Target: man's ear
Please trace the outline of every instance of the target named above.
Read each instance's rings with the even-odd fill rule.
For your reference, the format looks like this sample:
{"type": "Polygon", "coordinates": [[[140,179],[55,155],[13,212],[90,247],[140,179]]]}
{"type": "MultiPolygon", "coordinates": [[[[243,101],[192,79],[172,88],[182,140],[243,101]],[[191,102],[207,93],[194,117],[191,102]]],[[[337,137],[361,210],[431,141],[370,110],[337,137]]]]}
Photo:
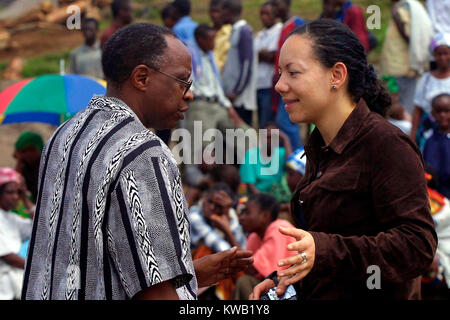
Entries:
{"type": "Polygon", "coordinates": [[[132,86],[141,91],[146,91],[148,88],[150,84],[150,75],[151,69],[144,65],[137,65],[133,70],[130,77],[131,82],[132,86]]]}
{"type": "Polygon", "coordinates": [[[341,62],[337,62],[331,69],[331,83],[329,83],[333,86],[336,86],[336,90],[344,86],[346,82],[348,77],[348,73],[347,68],[345,64],[341,62]]]}

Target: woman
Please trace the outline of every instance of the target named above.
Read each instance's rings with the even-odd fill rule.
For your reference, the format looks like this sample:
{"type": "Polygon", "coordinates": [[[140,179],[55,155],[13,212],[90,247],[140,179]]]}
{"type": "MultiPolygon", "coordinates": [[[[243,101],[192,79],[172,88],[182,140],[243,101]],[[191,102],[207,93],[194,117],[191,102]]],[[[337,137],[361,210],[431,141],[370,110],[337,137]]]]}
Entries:
{"type": "Polygon", "coordinates": [[[298,240],[288,246],[288,250],[295,251],[296,255],[279,261],[279,266],[291,266],[274,278],[265,280],[255,288],[250,298],[259,299],[260,295],[276,285],[274,280],[279,280],[276,293],[283,294],[287,285],[296,284],[301,299],[420,299],[420,277],[433,261],[437,240],[429,209],[423,165],[419,151],[413,142],[397,128],[388,123],[383,117],[390,104],[390,97],[378,80],[372,66],[368,66],[363,46],[351,31],[341,23],[322,18],[295,29],[282,47],[279,67],[280,77],[275,89],[281,94],[291,121],[312,123],[316,126],[305,148],[307,159],[305,176],[298,185],[291,201],[292,215],[297,228],[280,228],[280,232],[298,240]]]}
{"type": "Polygon", "coordinates": [[[32,220],[21,217],[11,211],[17,204],[23,192],[24,183],[19,173],[12,169],[8,168],[0,168],[0,300],[5,300],[20,299],[22,283],[23,271],[25,264],[25,259],[18,254],[24,241],[31,236],[32,220]]]}
{"type": "Polygon", "coordinates": [[[424,126],[431,121],[427,119],[431,111],[431,99],[440,93],[450,93],[450,34],[436,34],[431,41],[430,49],[434,57],[436,64],[436,69],[430,72],[424,73],[418,82],[415,93],[414,102],[415,107],[413,113],[411,136],[413,140],[418,142],[419,147],[424,147],[425,139],[422,135],[424,130],[419,130],[419,136],[417,133],[421,121],[424,126]]]}

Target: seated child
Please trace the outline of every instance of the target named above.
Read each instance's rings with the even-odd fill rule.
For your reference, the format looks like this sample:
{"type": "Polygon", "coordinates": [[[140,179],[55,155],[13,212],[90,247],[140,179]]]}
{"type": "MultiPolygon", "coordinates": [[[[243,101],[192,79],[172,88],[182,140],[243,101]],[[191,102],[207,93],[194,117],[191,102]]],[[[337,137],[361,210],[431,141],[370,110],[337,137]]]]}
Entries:
{"type": "Polygon", "coordinates": [[[237,280],[236,287],[233,296],[233,300],[247,300],[254,286],[275,270],[279,271],[284,268],[279,268],[277,264],[280,259],[296,254],[294,252],[286,250],[289,243],[297,241],[293,238],[284,235],[279,232],[280,227],[288,228],[294,226],[286,220],[278,218],[279,205],[275,198],[268,194],[259,193],[249,197],[247,202],[239,214],[239,220],[245,232],[250,233],[247,239],[247,250],[253,251],[253,255],[254,261],[253,266],[245,270],[245,275],[241,277],[237,280]]]}

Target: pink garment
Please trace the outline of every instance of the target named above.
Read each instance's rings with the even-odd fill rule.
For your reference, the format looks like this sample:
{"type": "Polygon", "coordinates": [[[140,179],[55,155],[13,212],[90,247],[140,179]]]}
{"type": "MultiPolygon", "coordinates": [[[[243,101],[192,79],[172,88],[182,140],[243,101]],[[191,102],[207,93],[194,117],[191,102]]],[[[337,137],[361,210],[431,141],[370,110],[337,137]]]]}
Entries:
{"type": "Polygon", "coordinates": [[[0,186],[7,183],[11,182],[15,182],[20,183],[20,174],[16,171],[14,169],[3,167],[4,168],[0,168],[0,186]]]}
{"type": "Polygon", "coordinates": [[[248,236],[246,249],[254,252],[253,256],[254,260],[253,266],[259,273],[256,277],[266,277],[275,270],[279,271],[287,267],[278,267],[278,261],[289,256],[295,255],[296,251],[287,251],[287,244],[297,241],[295,238],[283,235],[279,231],[279,227],[285,227],[283,228],[293,227],[293,225],[287,221],[282,219],[277,219],[269,225],[262,240],[256,233],[252,233],[248,236]]]}

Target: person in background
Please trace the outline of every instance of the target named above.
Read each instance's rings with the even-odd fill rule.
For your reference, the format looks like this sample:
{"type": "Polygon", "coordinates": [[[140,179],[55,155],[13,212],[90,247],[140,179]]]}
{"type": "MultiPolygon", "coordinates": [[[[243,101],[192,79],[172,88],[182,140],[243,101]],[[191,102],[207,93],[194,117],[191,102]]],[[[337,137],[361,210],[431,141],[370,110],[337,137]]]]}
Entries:
{"type": "Polygon", "coordinates": [[[199,205],[191,207],[189,211],[191,234],[191,248],[194,250],[204,245],[210,249],[215,253],[224,251],[236,246],[243,248],[246,246],[245,236],[238,220],[235,210],[233,209],[234,195],[231,191],[228,186],[223,183],[218,183],[206,190],[199,205]]]}
{"type": "Polygon", "coordinates": [[[106,43],[111,36],[118,30],[130,24],[133,20],[133,11],[132,4],[130,0],[114,0],[111,4],[111,8],[113,19],[110,25],[103,33],[101,37],[100,44],[101,49],[103,50],[106,43]]]}
{"type": "Polygon", "coordinates": [[[186,113],[184,123],[185,127],[191,134],[192,141],[190,141],[191,153],[190,163],[199,163],[203,150],[210,142],[204,141],[203,146],[199,145],[197,150],[194,149],[195,146],[194,141],[194,124],[201,124],[202,129],[201,131],[202,137],[205,132],[210,129],[218,129],[224,132],[228,128],[233,128],[238,125],[240,119],[224,92],[221,83],[220,74],[216,65],[213,53],[215,29],[207,25],[200,25],[195,29],[194,36],[194,40],[187,46],[191,51],[193,72],[192,77],[194,81],[192,86],[192,90],[194,94],[194,100],[189,103],[189,108],[186,113]]]}
{"type": "Polygon", "coordinates": [[[245,232],[249,234],[247,238],[247,249],[253,252],[254,263],[244,271],[245,275],[241,276],[237,281],[233,296],[233,300],[247,300],[255,285],[259,283],[274,270],[280,271],[286,267],[281,268],[277,265],[279,260],[285,257],[294,255],[295,253],[287,250],[287,246],[291,243],[295,241],[295,238],[284,236],[279,231],[279,227],[288,228],[293,227],[291,223],[286,220],[279,218],[279,204],[275,198],[269,194],[260,193],[250,196],[239,213],[239,221],[245,232]]]}
{"type": "Polygon", "coordinates": [[[435,96],[437,92],[450,92],[450,33],[446,34],[436,34],[433,38],[430,45],[430,51],[433,55],[436,65],[436,69],[432,71],[424,73],[417,83],[414,99],[414,112],[413,110],[411,137],[419,146],[422,150],[425,139],[424,132],[431,126],[433,126],[433,120],[429,117],[431,110],[431,99],[435,96]]]}
{"type": "Polygon", "coordinates": [[[165,27],[172,30],[174,26],[175,26],[179,19],[177,8],[171,3],[169,4],[168,4],[162,9],[161,14],[161,18],[165,27]]]}
{"type": "Polygon", "coordinates": [[[24,131],[17,140],[15,144],[15,149],[13,156],[16,160],[16,169],[25,179],[26,188],[30,193],[31,201],[36,203],[38,191],[38,183],[41,154],[44,147],[44,142],[41,136],[34,132],[28,131],[24,131]]]}
{"type": "Polygon", "coordinates": [[[335,4],[336,8],[339,9],[336,13],[334,18],[338,21],[343,23],[349,27],[355,34],[363,45],[367,53],[370,49],[369,42],[369,34],[367,29],[364,15],[362,10],[357,6],[350,1],[346,0],[332,0],[335,4]]]}
{"type": "Polygon", "coordinates": [[[444,299],[448,300],[450,297],[450,202],[448,198],[436,191],[438,186],[437,173],[431,166],[425,164],[427,184],[427,188],[429,197],[430,209],[438,238],[438,244],[435,257],[427,272],[422,276],[422,298],[425,300],[439,300],[444,299]]]}
{"type": "Polygon", "coordinates": [[[443,33],[450,33],[450,2],[441,0],[426,0],[426,6],[433,26],[434,34],[443,33]]]}
{"type": "Polygon", "coordinates": [[[399,89],[399,104],[404,107],[409,114],[412,115],[414,106],[414,96],[417,80],[426,70],[429,64],[430,55],[428,49],[433,33],[431,22],[425,9],[419,1],[415,0],[391,0],[394,4],[391,11],[392,15],[387,28],[386,35],[382,50],[380,61],[381,72],[383,75],[392,76],[396,78],[399,89]]]}
{"type": "Polygon", "coordinates": [[[284,174],[284,165],[287,157],[292,151],[289,139],[274,123],[269,122],[261,129],[266,129],[266,136],[260,136],[260,145],[256,148],[251,149],[246,153],[244,161],[240,166],[239,171],[241,178],[241,182],[247,185],[248,194],[253,194],[263,192],[269,192],[273,184],[279,184],[284,174]],[[282,146],[276,145],[272,142],[272,138],[278,138],[281,142],[282,146]]]}
{"type": "MultiPolygon", "coordinates": [[[[217,183],[206,191],[198,205],[190,207],[189,215],[191,238],[191,245],[193,261],[215,253],[219,253],[234,247],[246,248],[246,238],[237,216],[236,212],[233,207],[233,202],[235,196],[228,187],[228,186],[222,183],[217,183]]],[[[241,275],[239,274],[232,278],[221,281],[216,285],[211,288],[213,296],[222,300],[230,300],[233,291],[236,279],[241,275]]]]}
{"type": "Polygon", "coordinates": [[[326,19],[335,19],[336,11],[336,2],[333,0],[323,0],[322,3],[322,12],[319,18],[326,19]]]}
{"type": "Polygon", "coordinates": [[[178,38],[180,40],[187,45],[194,41],[194,32],[198,24],[190,18],[191,4],[189,0],[176,0],[171,3],[176,8],[179,19],[172,29],[178,38]]]}
{"type": "Polygon", "coordinates": [[[438,127],[434,129],[432,136],[426,140],[424,147],[423,154],[424,161],[430,165],[437,173],[437,178],[438,184],[436,190],[447,198],[450,198],[450,90],[445,93],[439,94],[432,99],[432,110],[431,112],[436,122],[438,127]]]}
{"type": "Polygon", "coordinates": [[[253,46],[253,31],[249,24],[243,19],[241,19],[242,7],[242,0],[225,0],[222,6],[222,19],[223,23],[232,25],[232,33],[230,37],[230,47],[222,73],[222,83],[225,93],[239,115],[245,123],[251,126],[252,122],[253,112],[257,108],[256,97],[256,91],[257,61],[253,46]]]}
{"type": "Polygon", "coordinates": [[[289,188],[292,193],[295,191],[296,187],[303,177],[305,173],[306,167],[306,155],[302,146],[296,150],[287,158],[286,163],[287,181],[289,188]]]}
{"type": "MultiPolygon", "coordinates": [[[[297,27],[305,23],[305,21],[299,17],[292,15],[290,11],[291,0],[272,0],[272,3],[276,9],[283,25],[280,35],[277,53],[275,59],[275,73],[273,79],[273,88],[278,80],[279,69],[278,60],[279,62],[279,57],[282,46],[292,31],[297,27]]],[[[273,97],[272,105],[272,109],[276,111],[276,122],[281,131],[282,131],[289,137],[290,143],[293,149],[296,149],[302,146],[299,128],[298,124],[293,123],[289,118],[289,116],[285,109],[285,105],[281,99],[279,94],[275,93],[273,97]]]]}
{"type": "Polygon", "coordinates": [[[263,127],[268,121],[274,121],[274,116],[272,110],[272,98],[273,92],[272,81],[272,77],[275,71],[274,66],[275,58],[278,47],[278,42],[282,26],[282,23],[276,21],[278,15],[275,10],[275,8],[271,2],[265,2],[260,9],[260,16],[264,29],[258,32],[255,38],[254,46],[258,56],[257,98],[258,108],[258,123],[259,127],[263,127]]]}
{"type": "Polygon", "coordinates": [[[216,31],[215,40],[214,54],[219,71],[222,72],[224,67],[230,46],[230,39],[232,28],[231,24],[224,24],[222,17],[222,5],[224,0],[211,0],[209,8],[209,15],[212,22],[213,26],[216,31]]]}
{"type": "Polygon", "coordinates": [[[100,43],[97,37],[99,25],[97,20],[93,18],[87,18],[83,20],[82,27],[82,31],[84,39],[84,44],[72,51],[70,55],[70,62],[69,67],[70,73],[86,75],[100,79],[104,77],[101,64],[101,54],[100,43]]]}
{"type": "Polygon", "coordinates": [[[18,172],[10,168],[0,168],[0,300],[5,300],[20,299],[23,277],[23,270],[25,266],[25,260],[19,254],[23,242],[31,236],[32,220],[21,217],[10,211],[17,205],[20,195],[21,178],[18,172]]]}
{"type": "Polygon", "coordinates": [[[391,96],[392,104],[386,115],[386,117],[390,123],[397,127],[401,129],[405,134],[410,135],[412,125],[411,121],[411,117],[407,111],[398,103],[398,87],[397,82],[395,77],[383,76],[383,79],[389,92],[391,96]]]}

